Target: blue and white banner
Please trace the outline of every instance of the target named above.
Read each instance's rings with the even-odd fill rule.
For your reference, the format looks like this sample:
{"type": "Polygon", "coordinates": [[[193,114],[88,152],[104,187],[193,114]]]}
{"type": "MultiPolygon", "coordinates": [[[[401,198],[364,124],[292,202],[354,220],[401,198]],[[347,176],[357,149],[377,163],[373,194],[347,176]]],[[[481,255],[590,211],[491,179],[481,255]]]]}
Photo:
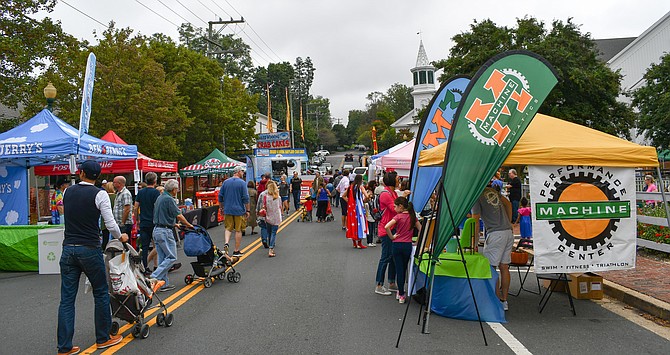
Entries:
{"type": "Polygon", "coordinates": [[[89,126],[91,111],[91,104],[93,92],[96,64],[96,56],[91,52],[88,57],[84,81],[80,119],[79,132],[80,138],[83,134],[87,134],[89,130],[89,126]]]}
{"type": "Polygon", "coordinates": [[[29,224],[28,194],[27,171],[26,167],[4,166],[0,165],[0,225],[25,225],[29,224]]]}

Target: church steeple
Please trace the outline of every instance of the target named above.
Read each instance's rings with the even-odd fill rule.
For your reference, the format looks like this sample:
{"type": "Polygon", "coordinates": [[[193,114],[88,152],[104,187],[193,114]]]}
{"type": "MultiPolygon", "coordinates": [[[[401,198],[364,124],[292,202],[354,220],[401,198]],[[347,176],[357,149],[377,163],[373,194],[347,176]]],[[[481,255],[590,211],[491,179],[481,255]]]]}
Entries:
{"type": "Polygon", "coordinates": [[[436,91],[434,79],[434,73],[436,68],[432,65],[431,65],[425,50],[422,40],[421,39],[415,68],[410,69],[413,75],[413,85],[412,94],[414,98],[414,109],[419,110],[428,104],[430,100],[436,91]]]}

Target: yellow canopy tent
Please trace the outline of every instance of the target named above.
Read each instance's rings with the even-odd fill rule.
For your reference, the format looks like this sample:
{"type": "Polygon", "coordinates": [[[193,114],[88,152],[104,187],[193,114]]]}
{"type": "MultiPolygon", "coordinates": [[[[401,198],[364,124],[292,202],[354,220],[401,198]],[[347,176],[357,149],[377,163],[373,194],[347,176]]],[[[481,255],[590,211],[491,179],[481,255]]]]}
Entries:
{"type": "MultiPolygon", "coordinates": [[[[537,114],[507,158],[503,165],[590,165],[614,167],[658,167],[657,153],[655,147],[642,146],[596,130],[546,115],[537,114]]],[[[424,150],[420,153],[419,166],[430,166],[443,165],[448,142],[436,147],[424,150]]]]}

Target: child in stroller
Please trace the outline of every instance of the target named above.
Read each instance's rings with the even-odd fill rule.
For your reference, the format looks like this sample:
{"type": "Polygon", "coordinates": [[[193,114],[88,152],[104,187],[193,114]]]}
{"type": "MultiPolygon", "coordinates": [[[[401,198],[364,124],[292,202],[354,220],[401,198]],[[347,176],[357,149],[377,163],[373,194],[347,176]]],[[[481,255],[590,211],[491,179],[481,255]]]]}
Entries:
{"type": "Polygon", "coordinates": [[[311,222],[312,220],[313,202],[311,196],[307,196],[302,204],[301,211],[301,217],[297,219],[300,222],[311,222]]]}
{"type": "Polygon", "coordinates": [[[334,221],[334,215],[333,215],[330,201],[328,201],[328,203],[326,213],[325,221],[328,222],[334,221]]]}
{"type": "Polygon", "coordinates": [[[131,245],[114,239],[109,241],[105,250],[105,262],[107,267],[111,310],[114,319],[110,332],[113,336],[117,334],[120,326],[116,318],[133,324],[132,333],[135,338],[147,338],[149,334],[149,326],[145,318],[145,312],[153,308],[160,308],[160,312],[156,318],[157,325],[168,327],[172,326],[174,319],[174,315],[168,312],[167,308],[156,292],[166,282],[145,277],[141,257],[131,245]],[[157,305],[151,306],[157,300],[157,305]]]}
{"type": "Polygon", "coordinates": [[[213,243],[207,231],[203,227],[195,225],[193,229],[186,229],[183,244],[184,251],[187,256],[197,257],[197,261],[191,263],[194,274],[190,274],[186,275],[184,280],[186,284],[191,284],[197,276],[204,279],[204,286],[209,289],[216,278],[222,281],[225,277],[229,282],[238,283],[241,278],[241,274],[235,270],[233,266],[240,258],[236,256],[230,257],[223,251],[217,248],[213,243]],[[226,274],[227,269],[231,271],[226,274]]]}

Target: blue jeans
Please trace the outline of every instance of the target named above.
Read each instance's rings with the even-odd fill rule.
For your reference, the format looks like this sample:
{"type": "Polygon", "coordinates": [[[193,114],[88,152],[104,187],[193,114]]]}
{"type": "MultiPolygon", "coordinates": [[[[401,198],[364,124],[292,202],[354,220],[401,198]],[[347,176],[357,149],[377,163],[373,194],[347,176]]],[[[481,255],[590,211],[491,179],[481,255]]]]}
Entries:
{"type": "Polygon", "coordinates": [[[61,298],[58,313],[57,339],[59,352],[68,352],[73,348],[72,341],[74,333],[75,317],[75,303],[82,271],[88,277],[93,289],[95,309],[94,314],[96,342],[103,343],[109,340],[109,333],[112,321],[105,266],[102,252],[99,247],[76,246],[64,245],[60,261],[61,279],[61,298]]]}
{"type": "Polygon", "coordinates": [[[392,257],[392,241],[389,237],[385,236],[380,236],[381,244],[381,256],[379,262],[377,271],[376,278],[377,285],[384,285],[384,274],[386,271],[387,266],[388,268],[388,277],[389,283],[395,283],[396,275],[396,269],[395,264],[392,257]]]}
{"type": "Polygon", "coordinates": [[[146,269],[148,266],[147,261],[152,238],[153,227],[140,227],[139,232],[140,236],[141,248],[141,255],[143,264],[146,269]]]}
{"type": "Polygon", "coordinates": [[[263,243],[267,243],[268,241],[268,234],[267,223],[263,220],[259,220],[259,224],[258,222],[260,229],[261,239],[263,243]]]}
{"type": "Polygon", "coordinates": [[[412,242],[396,242],[398,243],[393,243],[392,250],[393,257],[396,269],[397,280],[398,290],[401,296],[405,295],[405,282],[406,280],[408,263],[411,257],[412,246],[412,242]]]}
{"type": "Polygon", "coordinates": [[[266,227],[268,236],[268,240],[269,248],[273,249],[275,246],[276,239],[276,235],[278,230],[279,225],[275,225],[267,224],[266,222],[266,227]]]}
{"type": "Polygon", "coordinates": [[[157,249],[158,264],[157,268],[152,273],[151,277],[156,279],[163,280],[168,284],[168,272],[170,268],[176,260],[177,251],[176,246],[176,241],[175,241],[172,229],[161,227],[155,227],[153,231],[153,235],[156,251],[157,249]]]}
{"type": "Polygon", "coordinates": [[[293,201],[295,210],[297,211],[300,207],[300,190],[296,190],[294,189],[292,193],[293,197],[293,201]]]}

